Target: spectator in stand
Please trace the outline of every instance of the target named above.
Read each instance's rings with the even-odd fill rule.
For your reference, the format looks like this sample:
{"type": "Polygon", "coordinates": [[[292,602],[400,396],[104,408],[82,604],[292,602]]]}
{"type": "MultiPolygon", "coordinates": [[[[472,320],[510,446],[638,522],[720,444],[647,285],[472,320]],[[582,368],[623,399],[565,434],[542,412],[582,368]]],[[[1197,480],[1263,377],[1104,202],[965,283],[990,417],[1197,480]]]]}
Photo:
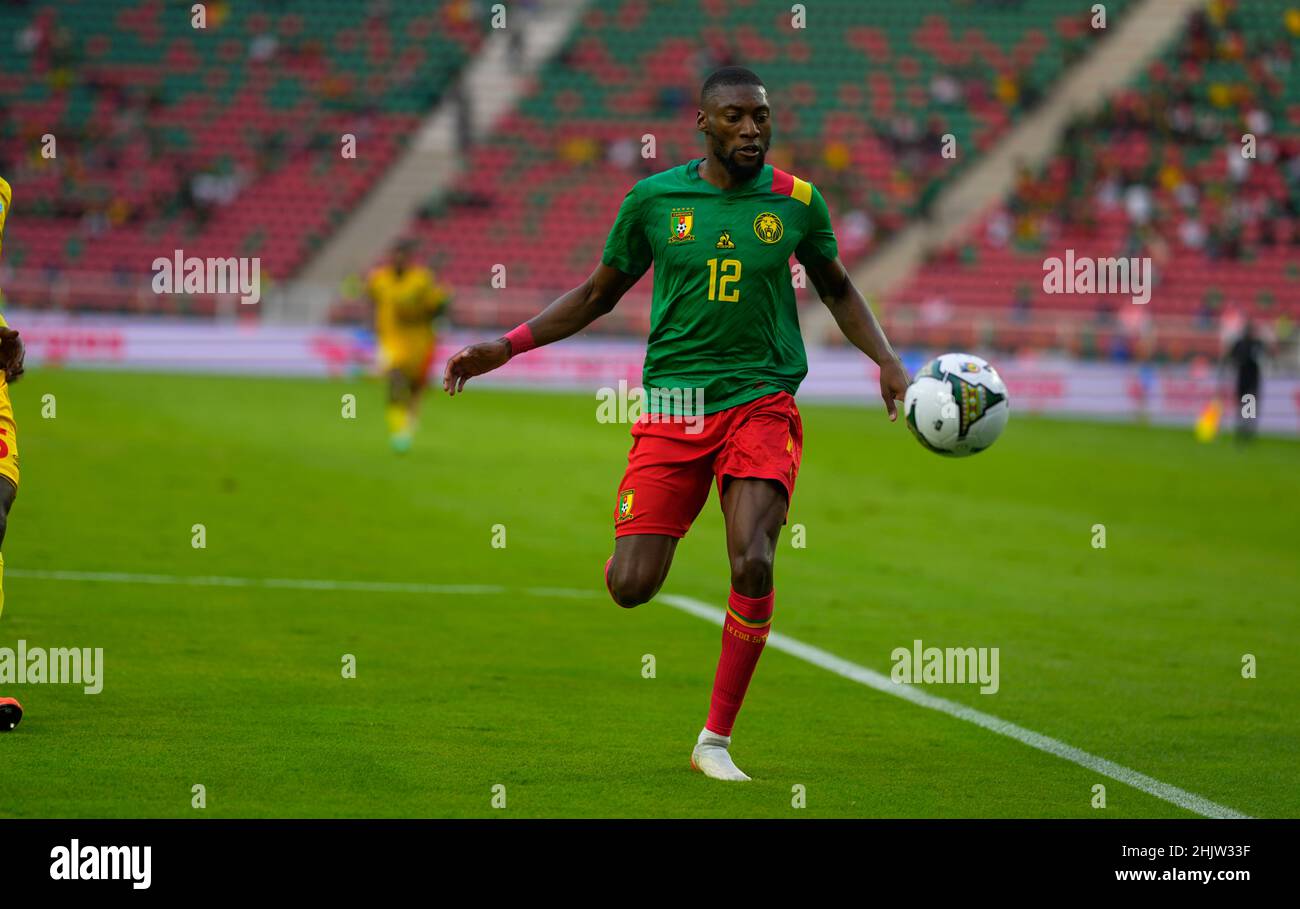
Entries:
{"type": "Polygon", "coordinates": [[[1011,316],[1013,322],[1022,323],[1029,321],[1033,297],[1032,291],[1029,285],[1023,283],[1018,286],[1013,300],[1011,316]]]}

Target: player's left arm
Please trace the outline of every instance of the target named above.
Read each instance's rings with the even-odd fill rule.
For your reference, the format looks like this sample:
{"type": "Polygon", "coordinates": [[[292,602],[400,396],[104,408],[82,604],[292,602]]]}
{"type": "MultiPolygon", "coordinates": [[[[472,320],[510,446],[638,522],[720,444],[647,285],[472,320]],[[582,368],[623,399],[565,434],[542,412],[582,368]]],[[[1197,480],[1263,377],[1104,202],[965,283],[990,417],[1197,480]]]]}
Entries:
{"type": "Polygon", "coordinates": [[[7,382],[11,384],[19,379],[24,374],[24,366],[25,348],[17,330],[4,325],[0,330],[0,369],[4,374],[7,382]]]}
{"type": "MultiPolygon", "coordinates": [[[[0,314],[0,369],[4,374],[7,382],[11,383],[15,381],[23,374],[25,350],[18,331],[10,327],[0,314]]],[[[0,242],[2,242],[5,222],[11,206],[12,194],[11,186],[0,177],[0,242]]]]}
{"type": "Polygon", "coordinates": [[[895,400],[903,400],[909,381],[907,373],[861,293],[852,282],[838,255],[838,245],[825,199],[815,187],[809,186],[804,234],[795,250],[795,255],[804,266],[821,299],[831,312],[844,336],[879,366],[881,393],[891,422],[897,419],[895,400]]]}
{"type": "Polygon", "coordinates": [[[855,286],[839,258],[813,260],[803,263],[811,280],[821,299],[831,312],[845,337],[880,366],[880,388],[891,422],[897,419],[896,401],[903,401],[909,382],[908,374],[862,294],[855,286]]]}

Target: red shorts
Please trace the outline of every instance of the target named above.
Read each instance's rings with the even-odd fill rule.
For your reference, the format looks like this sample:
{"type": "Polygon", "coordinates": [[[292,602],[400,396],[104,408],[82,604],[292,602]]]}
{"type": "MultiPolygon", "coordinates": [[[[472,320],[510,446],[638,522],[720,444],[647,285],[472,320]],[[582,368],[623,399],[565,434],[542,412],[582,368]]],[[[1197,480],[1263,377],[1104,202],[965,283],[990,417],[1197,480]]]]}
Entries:
{"type": "Polygon", "coordinates": [[[633,441],[626,470],[619,488],[614,514],[615,536],[647,533],[683,537],[703,507],[711,484],[716,482],[721,500],[724,477],[769,479],[780,483],[787,492],[787,514],[802,453],[802,422],[792,394],[779,392],[687,422],[652,422],[646,413],[630,428],[633,441]]]}

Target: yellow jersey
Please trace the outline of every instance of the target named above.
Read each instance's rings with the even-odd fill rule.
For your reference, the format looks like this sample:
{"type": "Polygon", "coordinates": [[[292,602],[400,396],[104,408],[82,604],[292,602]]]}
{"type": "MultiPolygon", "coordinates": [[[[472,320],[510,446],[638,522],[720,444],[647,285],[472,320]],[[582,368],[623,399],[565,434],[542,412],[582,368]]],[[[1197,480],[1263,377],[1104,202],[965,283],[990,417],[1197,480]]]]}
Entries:
{"type": "Polygon", "coordinates": [[[449,294],[429,269],[419,266],[408,267],[399,275],[392,266],[383,266],[373,272],[368,282],[368,291],[375,308],[375,326],[382,369],[400,369],[412,375],[424,373],[432,354],[435,340],[432,319],[448,300],[449,294]]]}
{"type": "MultiPolygon", "coordinates": [[[[0,370],[0,475],[8,478],[17,489],[19,482],[18,455],[16,437],[16,427],[5,374],[0,370]]],[[[2,244],[5,221],[9,211],[12,197],[11,187],[4,179],[0,177],[0,244],[2,244]]],[[[4,317],[0,313],[0,327],[8,327],[4,317]]]]}
{"type": "Polygon", "coordinates": [[[0,178],[0,249],[2,249],[4,227],[7,215],[11,204],[12,194],[10,185],[2,178],[0,178]]]}
{"type": "Polygon", "coordinates": [[[408,267],[400,275],[390,266],[383,266],[372,273],[368,285],[369,293],[375,305],[375,329],[380,336],[402,335],[432,337],[432,319],[445,303],[448,296],[446,289],[439,285],[434,275],[429,269],[419,266],[408,267]]]}

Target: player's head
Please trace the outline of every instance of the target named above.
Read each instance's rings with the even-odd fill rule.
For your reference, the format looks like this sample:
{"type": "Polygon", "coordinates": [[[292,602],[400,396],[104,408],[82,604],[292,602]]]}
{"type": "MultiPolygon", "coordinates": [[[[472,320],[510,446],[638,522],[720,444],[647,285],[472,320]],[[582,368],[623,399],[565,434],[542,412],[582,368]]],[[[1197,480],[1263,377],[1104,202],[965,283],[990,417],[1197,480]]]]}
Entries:
{"type": "Polygon", "coordinates": [[[700,108],[697,113],[697,129],[706,135],[709,154],[720,162],[734,178],[742,180],[752,178],[763,168],[771,140],[771,112],[766,88],[759,76],[744,67],[728,66],[717,70],[707,77],[701,89],[700,108]]]}
{"type": "Polygon", "coordinates": [[[414,254],[416,244],[414,239],[409,237],[401,240],[395,245],[391,261],[394,269],[400,272],[408,268],[414,254]]]}

